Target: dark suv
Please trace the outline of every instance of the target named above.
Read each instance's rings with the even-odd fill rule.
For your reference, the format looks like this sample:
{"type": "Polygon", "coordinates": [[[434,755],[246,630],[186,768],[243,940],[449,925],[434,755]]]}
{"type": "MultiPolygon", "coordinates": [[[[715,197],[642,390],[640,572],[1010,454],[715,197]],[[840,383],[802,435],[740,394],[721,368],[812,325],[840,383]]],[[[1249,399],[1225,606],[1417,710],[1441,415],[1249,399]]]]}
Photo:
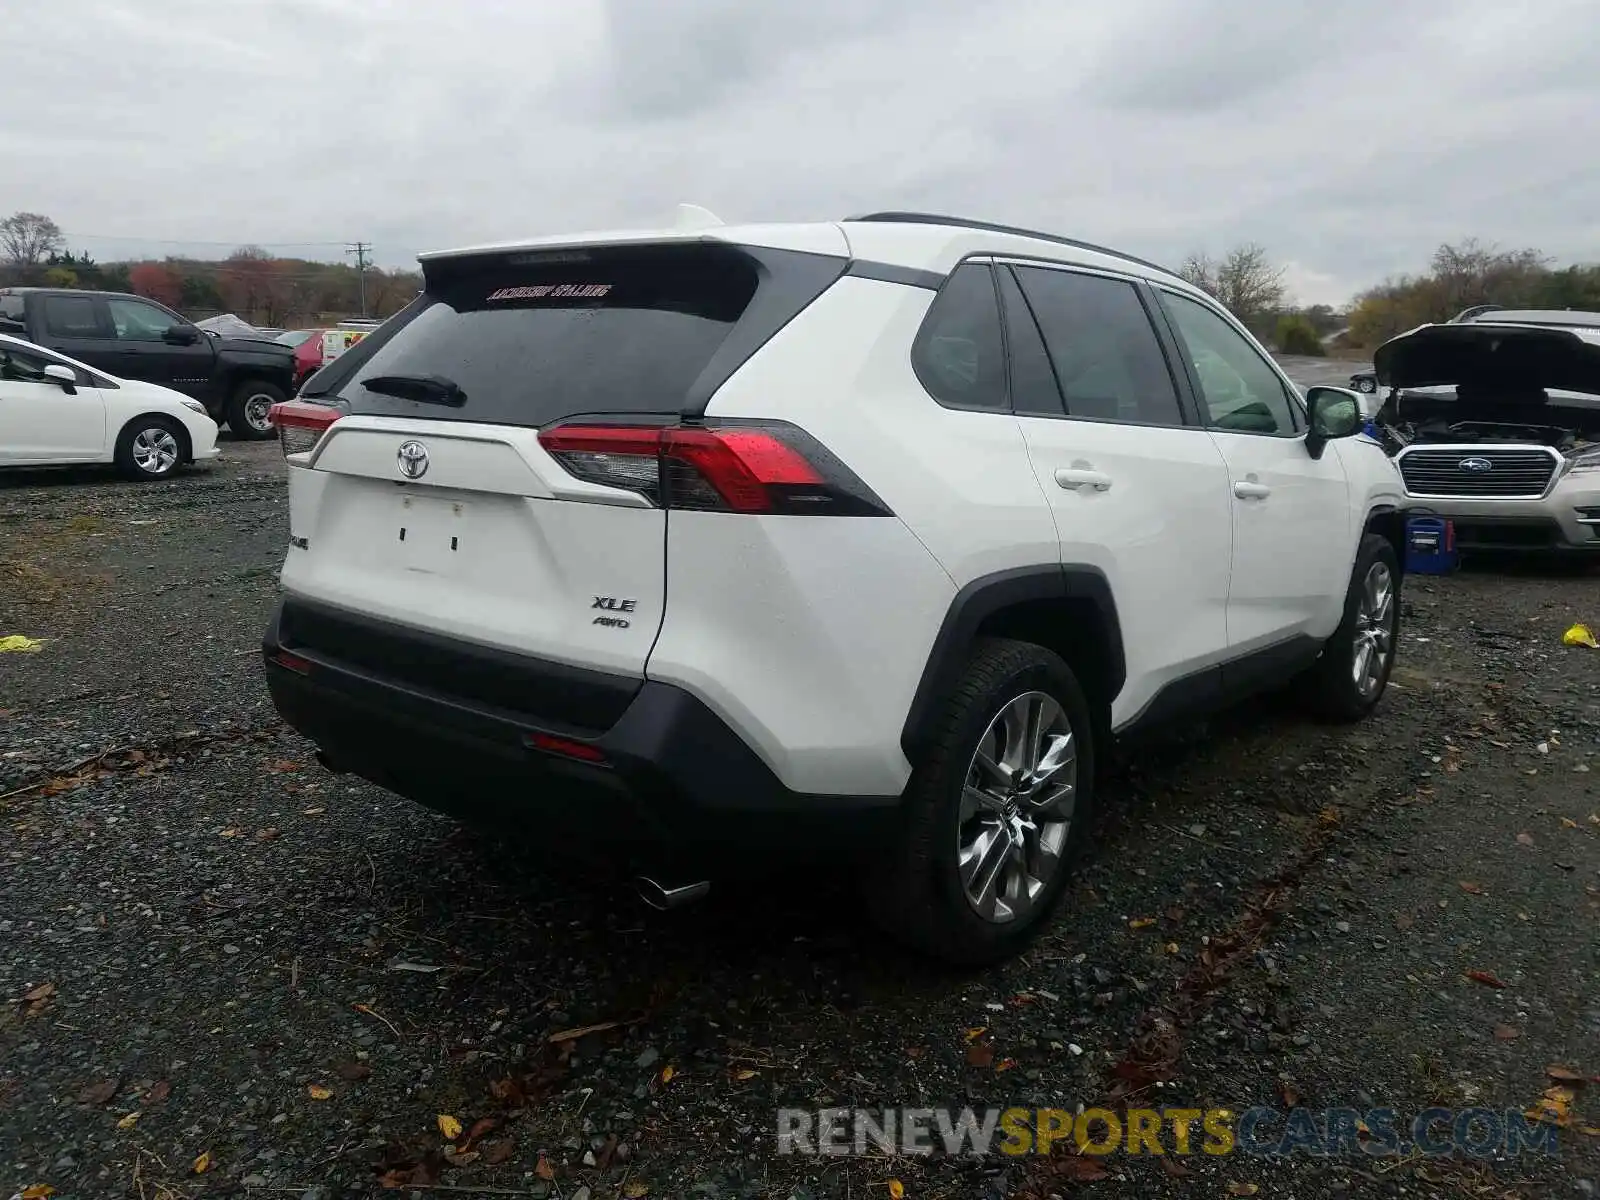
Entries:
{"type": "Polygon", "coordinates": [[[147,298],[123,294],[60,289],[19,287],[0,289],[0,331],[19,336],[116,376],[163,385],[199,400],[218,424],[226,423],[237,438],[258,439],[274,436],[268,415],[271,405],[286,399],[294,390],[294,357],[292,348],[266,340],[219,336],[201,330],[182,316],[147,298]]]}

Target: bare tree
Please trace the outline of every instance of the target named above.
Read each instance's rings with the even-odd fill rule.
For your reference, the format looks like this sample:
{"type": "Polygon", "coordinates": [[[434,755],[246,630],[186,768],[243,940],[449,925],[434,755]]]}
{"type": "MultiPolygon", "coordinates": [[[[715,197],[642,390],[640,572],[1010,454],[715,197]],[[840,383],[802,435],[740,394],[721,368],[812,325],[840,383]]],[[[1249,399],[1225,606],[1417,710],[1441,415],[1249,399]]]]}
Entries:
{"type": "Polygon", "coordinates": [[[1256,328],[1282,308],[1285,299],[1284,268],[1272,265],[1264,247],[1252,242],[1232,249],[1220,261],[1203,254],[1189,254],[1179,269],[1180,276],[1214,297],[1246,325],[1256,328]]]}
{"type": "Polygon", "coordinates": [[[27,212],[19,212],[0,221],[0,253],[6,263],[20,270],[27,271],[38,267],[63,246],[63,236],[59,226],[45,215],[27,212]]]}

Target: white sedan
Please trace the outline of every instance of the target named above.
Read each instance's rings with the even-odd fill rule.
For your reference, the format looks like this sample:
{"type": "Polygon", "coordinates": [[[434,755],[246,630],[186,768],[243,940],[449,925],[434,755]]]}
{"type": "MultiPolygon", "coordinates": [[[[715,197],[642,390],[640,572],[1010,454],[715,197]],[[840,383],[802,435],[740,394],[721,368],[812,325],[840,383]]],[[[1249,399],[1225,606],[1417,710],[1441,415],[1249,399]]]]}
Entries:
{"type": "Polygon", "coordinates": [[[18,338],[0,333],[0,468],[112,463],[132,478],[152,480],[169,477],[180,465],[215,458],[218,427],[199,402],[173,390],[150,383],[118,378],[18,338]]]}

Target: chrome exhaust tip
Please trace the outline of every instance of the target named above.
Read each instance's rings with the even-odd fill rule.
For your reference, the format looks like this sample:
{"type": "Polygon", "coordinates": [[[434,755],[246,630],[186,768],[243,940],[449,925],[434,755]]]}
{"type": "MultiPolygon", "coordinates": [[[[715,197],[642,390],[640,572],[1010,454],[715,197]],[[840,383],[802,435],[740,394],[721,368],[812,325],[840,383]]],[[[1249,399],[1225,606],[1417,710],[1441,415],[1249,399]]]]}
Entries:
{"type": "Polygon", "coordinates": [[[703,880],[675,887],[667,887],[647,876],[639,876],[634,880],[635,890],[644,903],[659,911],[667,911],[704,898],[710,890],[710,881],[703,880]]]}

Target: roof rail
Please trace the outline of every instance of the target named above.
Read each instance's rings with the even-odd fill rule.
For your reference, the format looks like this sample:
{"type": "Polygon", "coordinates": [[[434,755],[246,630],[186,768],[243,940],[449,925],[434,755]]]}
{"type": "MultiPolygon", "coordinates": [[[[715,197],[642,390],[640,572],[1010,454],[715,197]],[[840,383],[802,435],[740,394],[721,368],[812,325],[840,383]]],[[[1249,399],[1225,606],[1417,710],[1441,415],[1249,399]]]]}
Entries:
{"type": "Polygon", "coordinates": [[[1176,273],[1168,268],[1123,252],[1095,244],[1035,230],[945,215],[897,211],[887,211],[847,217],[847,222],[870,222],[938,225],[978,230],[1030,238],[1059,244],[1124,260],[1176,277],[1176,273]]]}

